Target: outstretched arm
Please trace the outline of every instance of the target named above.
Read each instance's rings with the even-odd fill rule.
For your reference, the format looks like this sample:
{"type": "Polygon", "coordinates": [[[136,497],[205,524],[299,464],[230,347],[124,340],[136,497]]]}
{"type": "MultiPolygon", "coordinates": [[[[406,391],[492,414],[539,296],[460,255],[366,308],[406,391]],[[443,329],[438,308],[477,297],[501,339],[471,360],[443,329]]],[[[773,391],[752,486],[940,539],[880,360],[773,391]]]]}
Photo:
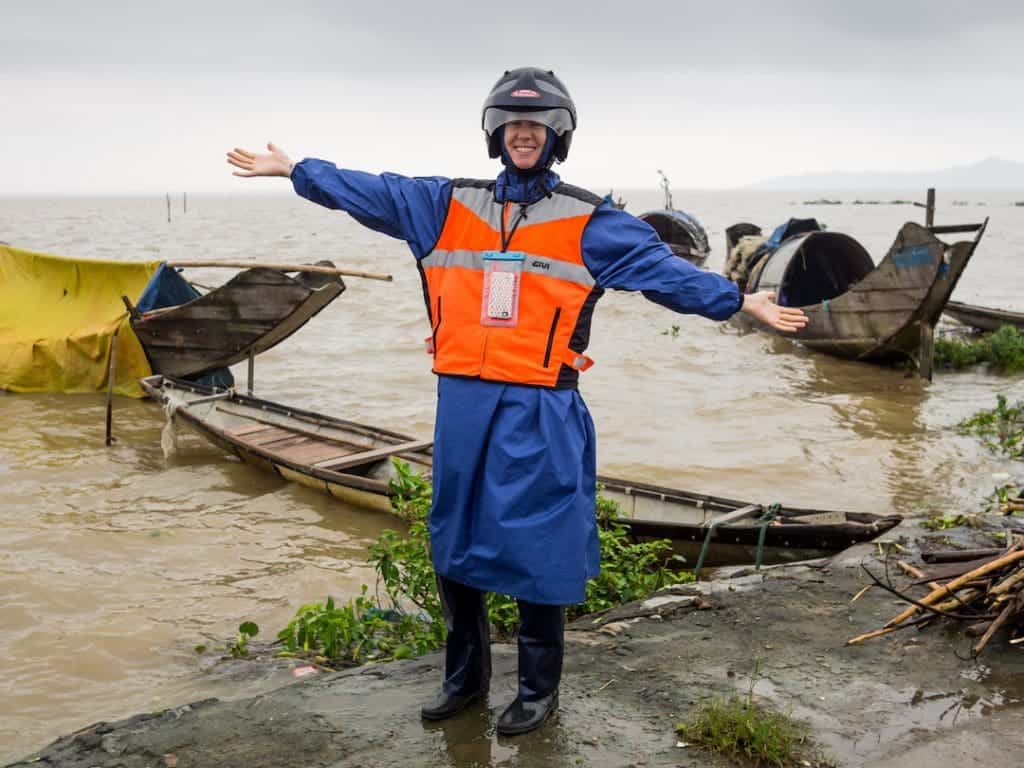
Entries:
{"type": "Polygon", "coordinates": [[[227,162],[239,169],[234,175],[243,177],[266,176],[289,176],[297,194],[324,207],[347,212],[363,225],[407,242],[418,260],[427,254],[440,235],[450,197],[451,181],[442,177],[412,178],[390,173],[378,175],[340,168],[322,160],[306,159],[294,164],[283,150],[272,143],[268,143],[269,154],[256,154],[238,147],[227,153],[227,162]]]}
{"type": "Polygon", "coordinates": [[[232,172],[234,176],[243,177],[272,176],[290,177],[294,165],[286,153],[279,147],[271,142],[267,143],[268,154],[256,154],[237,147],[227,153],[227,162],[241,170],[232,172]]]}
{"type": "Polygon", "coordinates": [[[743,295],[735,284],[720,275],[702,270],[672,253],[648,224],[625,212],[603,204],[594,213],[583,234],[583,255],[586,266],[602,288],[642,292],[649,300],[680,313],[698,314],[716,320],[725,320],[740,310],[779,330],[795,331],[807,321],[800,310],[780,307],[773,303],[774,295],[766,293],[743,295]]]}

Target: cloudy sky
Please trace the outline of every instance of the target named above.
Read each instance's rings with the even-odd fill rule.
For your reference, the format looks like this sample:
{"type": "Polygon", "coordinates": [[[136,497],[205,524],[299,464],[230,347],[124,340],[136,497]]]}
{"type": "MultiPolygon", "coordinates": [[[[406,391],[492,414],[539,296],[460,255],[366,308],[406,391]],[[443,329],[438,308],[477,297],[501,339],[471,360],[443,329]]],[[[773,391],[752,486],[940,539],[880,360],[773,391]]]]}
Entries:
{"type": "Polygon", "coordinates": [[[655,168],[663,168],[680,189],[742,186],[765,177],[832,170],[921,170],[970,163],[992,155],[1024,161],[1024,3],[938,0],[840,0],[599,2],[489,3],[454,0],[177,1],[165,3],[0,0],[0,195],[238,191],[222,156],[230,146],[258,147],[271,138],[295,156],[327,157],[342,166],[416,174],[493,175],[479,127],[479,107],[502,70],[529,64],[554,69],[572,90],[581,118],[568,163],[558,169],[568,181],[597,189],[656,187],[655,168]]]}

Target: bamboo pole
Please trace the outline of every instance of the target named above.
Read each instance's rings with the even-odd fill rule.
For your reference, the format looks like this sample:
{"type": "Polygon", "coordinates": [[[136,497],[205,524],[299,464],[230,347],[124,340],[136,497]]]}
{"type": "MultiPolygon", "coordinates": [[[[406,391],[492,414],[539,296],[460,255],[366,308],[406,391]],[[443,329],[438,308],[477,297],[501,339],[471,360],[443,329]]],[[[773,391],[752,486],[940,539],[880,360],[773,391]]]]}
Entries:
{"type": "Polygon", "coordinates": [[[391,274],[374,273],[313,265],[302,265],[271,263],[216,261],[167,261],[167,267],[210,267],[244,269],[260,268],[269,269],[285,272],[306,272],[356,277],[390,282],[394,279],[391,274]]]}
{"type": "Polygon", "coordinates": [[[851,598],[850,603],[855,603],[875,585],[869,584],[862,588],[851,598]]]}
{"type": "MultiPolygon", "coordinates": [[[[917,579],[925,578],[926,574],[919,569],[901,560],[897,560],[896,565],[905,573],[917,579]]],[[[936,581],[929,581],[927,585],[932,591],[943,588],[936,581]]]]}
{"type": "MultiPolygon", "coordinates": [[[[1018,551],[991,561],[976,569],[955,579],[949,583],[930,593],[919,601],[924,605],[930,605],[940,598],[953,594],[958,588],[971,581],[1008,565],[1024,559],[1024,551],[1018,551]]],[[[915,614],[919,609],[917,605],[912,605],[885,624],[886,628],[898,625],[915,614]]]]}
{"type": "Polygon", "coordinates": [[[114,331],[111,342],[106,405],[105,438],[105,446],[110,447],[114,441],[112,434],[112,403],[114,384],[116,373],[116,354],[119,325],[114,331]]]}
{"type": "Polygon", "coordinates": [[[1000,595],[1007,592],[1015,585],[1024,580],[1024,570],[1018,570],[1017,572],[1011,575],[998,584],[989,591],[989,595],[1000,595]]]}
{"type": "Polygon", "coordinates": [[[990,624],[982,637],[975,645],[973,649],[973,654],[978,657],[999,628],[1003,626],[1013,613],[1018,606],[1019,602],[1019,598],[1008,604],[994,621],[990,624]]]}

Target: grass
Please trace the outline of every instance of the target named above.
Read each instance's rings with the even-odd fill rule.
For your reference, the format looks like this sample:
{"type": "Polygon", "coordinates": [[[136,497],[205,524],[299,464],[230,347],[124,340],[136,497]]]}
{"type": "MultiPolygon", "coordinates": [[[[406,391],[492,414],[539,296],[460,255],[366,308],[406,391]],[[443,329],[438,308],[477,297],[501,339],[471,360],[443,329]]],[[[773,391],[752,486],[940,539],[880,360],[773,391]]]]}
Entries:
{"type": "Polygon", "coordinates": [[[831,762],[819,755],[811,743],[807,727],[781,712],[764,707],[753,701],[753,684],[745,696],[735,691],[729,696],[710,699],[700,702],[687,721],[676,726],[678,735],[692,745],[735,760],[745,761],[758,768],[800,768],[833,766],[831,762]]]}

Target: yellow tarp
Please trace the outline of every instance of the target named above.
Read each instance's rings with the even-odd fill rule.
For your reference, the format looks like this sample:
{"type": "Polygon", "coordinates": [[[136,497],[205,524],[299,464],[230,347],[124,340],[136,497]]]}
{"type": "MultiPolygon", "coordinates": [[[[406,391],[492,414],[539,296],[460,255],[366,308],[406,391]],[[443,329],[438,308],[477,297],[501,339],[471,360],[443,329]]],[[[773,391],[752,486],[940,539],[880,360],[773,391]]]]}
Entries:
{"type": "Polygon", "coordinates": [[[117,329],[115,393],[142,398],[138,380],[152,373],[144,352],[128,322],[122,294],[136,302],[160,261],[137,263],[73,259],[41,254],[0,245],[0,388],[16,392],[89,392],[106,391],[112,340],[117,329]]]}

